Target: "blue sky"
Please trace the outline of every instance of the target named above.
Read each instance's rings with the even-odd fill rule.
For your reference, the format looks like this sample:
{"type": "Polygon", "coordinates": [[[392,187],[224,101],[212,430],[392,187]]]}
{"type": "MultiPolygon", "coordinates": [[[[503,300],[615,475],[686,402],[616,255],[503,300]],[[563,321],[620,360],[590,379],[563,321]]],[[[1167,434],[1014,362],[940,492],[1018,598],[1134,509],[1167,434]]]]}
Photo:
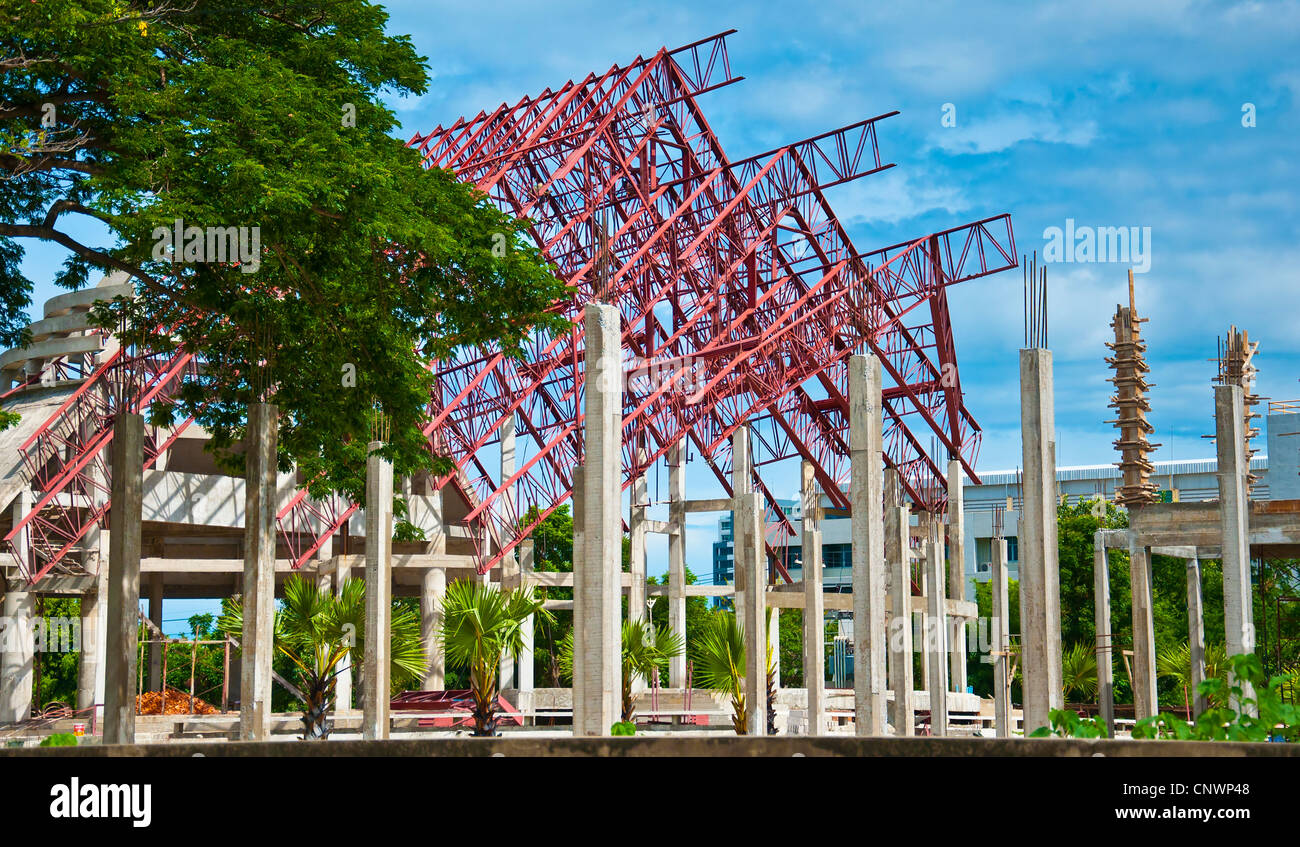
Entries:
{"type": "MultiPolygon", "coordinates": [[[[1300,398],[1300,345],[1292,329],[1300,300],[1300,249],[1296,245],[1300,72],[1300,4],[1106,0],[1100,2],[871,4],[860,2],[777,3],[559,2],[389,3],[390,31],[408,33],[431,66],[432,88],[424,97],[394,101],[405,137],[632,58],[736,27],[729,44],[733,70],[747,80],[702,97],[701,104],[728,154],[737,159],[897,108],[902,113],[881,125],[881,153],[898,168],[830,191],[828,196],[859,247],[866,250],[1001,212],[1011,213],[1021,253],[1044,249],[1043,230],[1054,225],[1151,227],[1151,270],[1138,278],[1138,309],[1152,320],[1146,325],[1159,459],[1209,456],[1214,340],[1233,322],[1261,341],[1259,394],[1277,399],[1300,398]],[[1243,104],[1254,104],[1256,127],[1242,126],[1243,104]],[[944,103],[955,107],[956,127],[942,126],[944,103]]],[[[1126,298],[1126,264],[1051,265],[1051,341],[1056,363],[1058,459],[1062,465],[1113,462],[1104,345],[1115,304],[1126,298]]],[[[1014,468],[1020,461],[1016,350],[1023,344],[1019,270],[949,289],[966,402],[986,432],[979,468],[1014,468]]],[[[30,248],[26,268],[38,284],[37,303],[56,292],[46,283],[62,252],[30,248]]],[[[696,526],[692,563],[704,561],[714,524],[696,526]]]]}

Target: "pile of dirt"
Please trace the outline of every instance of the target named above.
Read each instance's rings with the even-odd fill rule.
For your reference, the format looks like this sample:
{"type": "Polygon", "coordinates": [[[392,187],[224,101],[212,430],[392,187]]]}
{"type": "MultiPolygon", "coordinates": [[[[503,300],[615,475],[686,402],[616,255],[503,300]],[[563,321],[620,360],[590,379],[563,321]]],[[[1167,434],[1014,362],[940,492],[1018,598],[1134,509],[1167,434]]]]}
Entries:
{"type": "MultiPolygon", "coordinates": [[[[196,696],[193,699],[193,710],[190,709],[190,694],[169,686],[166,691],[165,714],[170,715],[199,714],[219,714],[220,710],[196,696]]],[[[141,715],[155,715],[164,714],[162,692],[146,692],[136,697],[136,714],[141,715]]]]}

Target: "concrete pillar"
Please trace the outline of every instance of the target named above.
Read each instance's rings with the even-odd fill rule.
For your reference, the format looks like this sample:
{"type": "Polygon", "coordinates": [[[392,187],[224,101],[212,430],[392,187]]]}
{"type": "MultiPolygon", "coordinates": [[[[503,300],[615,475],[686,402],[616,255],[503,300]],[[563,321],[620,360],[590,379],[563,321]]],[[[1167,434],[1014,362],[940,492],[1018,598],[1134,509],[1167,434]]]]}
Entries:
{"type": "Polygon", "coordinates": [[[766,652],[767,638],[765,622],[767,572],[764,539],[764,512],[762,494],[748,493],[739,498],[737,516],[736,547],[737,587],[744,586],[744,593],[738,592],[738,612],[744,628],[745,648],[745,676],[743,689],[749,713],[748,734],[755,737],[766,735],[767,721],[766,652]]]}
{"type": "Polygon", "coordinates": [[[1108,556],[1100,530],[1094,537],[1094,588],[1099,717],[1106,727],[1107,737],[1113,738],[1115,729],[1114,706],[1114,644],[1112,630],[1108,556]]]}
{"type": "Polygon", "coordinates": [[[915,718],[912,692],[914,668],[911,601],[911,568],[909,556],[909,544],[910,522],[908,508],[902,505],[897,470],[891,469],[885,472],[884,490],[891,503],[885,514],[885,550],[886,564],[889,570],[889,594],[892,613],[889,623],[889,678],[894,697],[893,722],[896,735],[909,736],[914,734],[915,718]]]}
{"type": "MultiPolygon", "coordinates": [[[[649,496],[647,479],[644,473],[638,473],[633,483],[629,516],[630,561],[629,568],[631,577],[628,598],[628,619],[635,620],[646,617],[649,611],[646,605],[647,593],[647,564],[646,555],[649,496]]],[[[647,453],[643,442],[636,446],[638,466],[645,462],[647,453]]],[[[637,687],[644,687],[644,683],[638,682],[637,687]]]]}
{"type": "MultiPolygon", "coordinates": [[[[948,502],[947,512],[948,524],[948,595],[957,600],[966,600],[966,587],[964,541],[964,501],[962,480],[964,473],[959,459],[951,459],[947,466],[948,502]]],[[[967,689],[967,636],[965,619],[953,618],[951,627],[950,656],[950,675],[952,690],[964,694],[967,689]]]]}
{"type": "Polygon", "coordinates": [[[107,614],[104,744],[130,744],[135,742],[135,710],[141,541],[144,421],[141,416],[121,412],[116,416],[111,452],[110,525],[107,614]]]}
{"type": "MultiPolygon", "coordinates": [[[[0,620],[0,724],[28,719],[32,709],[34,674],[34,638],[33,623],[36,593],[23,590],[26,586],[22,576],[16,574],[12,589],[0,582],[0,588],[6,588],[3,603],[3,616],[0,620]]],[[[12,518],[14,525],[30,512],[33,502],[31,491],[25,487],[18,493],[12,508],[12,518]]],[[[14,552],[26,569],[31,567],[29,533],[24,530],[14,538],[14,552]]]]}
{"type": "Polygon", "coordinates": [[[1007,547],[1005,538],[993,538],[991,544],[992,643],[990,648],[993,655],[995,734],[1000,738],[1011,738],[1014,730],[1011,706],[1009,599],[1009,580],[1007,568],[1007,547]]]}
{"type": "MultiPolygon", "coordinates": [[[[646,604],[647,592],[647,566],[646,551],[649,496],[646,476],[639,471],[634,478],[629,507],[629,562],[630,582],[627,600],[627,621],[648,620],[649,610],[646,604]]],[[[647,455],[643,441],[639,440],[635,447],[638,468],[644,463],[647,455]]],[[[647,687],[645,680],[639,676],[633,676],[631,687],[634,694],[644,691],[647,687]]]]}
{"type": "Polygon", "coordinates": [[[77,710],[87,710],[100,704],[98,683],[103,661],[104,640],[101,625],[106,604],[101,602],[101,590],[104,586],[100,545],[102,533],[97,524],[87,530],[83,542],[84,546],[81,557],[82,566],[86,573],[95,577],[95,587],[82,595],[80,604],[81,638],[78,675],[77,710]]]}
{"type": "MultiPolygon", "coordinates": [[[[161,632],[163,624],[163,613],[162,609],[164,588],[163,575],[159,573],[149,575],[148,584],[149,595],[148,602],[148,618],[161,632]]],[[[149,651],[150,662],[148,684],[148,691],[161,691],[162,657],[162,648],[160,644],[153,643],[149,645],[149,651]]],[[[156,637],[151,634],[147,637],[152,640],[156,637]]]]}
{"type": "MultiPolygon", "coordinates": [[[[1245,452],[1243,390],[1240,385],[1216,385],[1214,389],[1215,405],[1217,469],[1222,533],[1222,563],[1224,595],[1226,652],[1228,656],[1255,652],[1249,542],[1249,495],[1245,483],[1249,460],[1245,452]]],[[[1241,682],[1244,697],[1253,698],[1254,692],[1247,683],[1241,682]]],[[[1230,702],[1233,708],[1239,708],[1233,697],[1230,702]]],[[[1230,684],[1237,684],[1230,676],[1230,684]]]]}
{"type": "Polygon", "coordinates": [[[274,649],[275,579],[274,572],[276,547],[275,520],[277,509],[277,465],[278,409],[272,404],[255,403],[249,405],[246,439],[246,496],[244,541],[243,628],[241,643],[240,740],[261,741],[269,739],[272,710],[272,664],[274,649]]]}
{"type": "Polygon", "coordinates": [[[1133,646],[1132,683],[1134,693],[1135,715],[1139,719],[1156,715],[1158,709],[1157,696],[1154,629],[1153,624],[1153,599],[1151,579],[1150,547],[1140,546],[1135,534],[1130,533],[1130,568],[1133,646]]]}
{"type": "Polygon", "coordinates": [[[585,307],[585,353],[583,503],[583,548],[575,554],[575,621],[581,618],[584,625],[575,629],[574,660],[574,734],[578,736],[604,736],[619,718],[621,683],[620,628],[621,571],[622,381],[620,315],[613,305],[592,303],[585,307]]]}
{"type": "Polygon", "coordinates": [[[442,568],[428,568],[423,572],[421,595],[421,617],[422,641],[425,649],[427,665],[422,686],[424,690],[443,690],[445,686],[445,655],[443,645],[439,635],[442,625],[442,605],[446,587],[446,570],[442,568]]]}
{"type": "Polygon", "coordinates": [[[34,631],[35,591],[7,590],[3,602],[3,619],[0,623],[0,718],[0,724],[27,720],[31,716],[33,695],[35,635],[34,631]]]}
{"type": "Polygon", "coordinates": [[[815,478],[814,464],[805,460],[801,467],[802,518],[801,559],[802,578],[805,591],[803,618],[803,671],[807,697],[808,735],[820,735],[824,733],[826,722],[825,699],[825,653],[824,576],[822,550],[822,535],[819,524],[820,494],[815,478]]]}
{"type": "MultiPolygon", "coordinates": [[[[733,523],[733,539],[739,539],[738,522],[740,518],[741,499],[754,491],[750,450],[749,431],[747,427],[742,426],[732,435],[732,468],[731,472],[733,523]]],[[[739,552],[733,552],[734,598],[734,607],[739,616],[742,605],[745,586],[740,573],[741,562],[739,552]]]]}
{"type": "MultiPolygon", "coordinates": [[[[668,588],[668,622],[672,631],[685,638],[686,605],[685,590],[685,535],[686,516],[684,503],[686,498],[685,483],[686,441],[682,437],[669,450],[669,518],[672,528],[668,541],[669,555],[668,588]]],[[[684,653],[671,658],[669,665],[669,687],[674,688],[683,688],[685,683],[686,657],[684,653]]]]}
{"type": "Polygon", "coordinates": [[[782,686],[781,678],[780,645],[780,609],[775,607],[769,607],[767,613],[770,617],[768,628],[768,643],[767,648],[771,658],[773,685],[773,691],[779,690],[782,686]]]}
{"type": "Polygon", "coordinates": [[[378,440],[367,445],[371,453],[367,460],[365,521],[366,528],[365,580],[366,591],[362,736],[366,740],[383,740],[389,737],[389,707],[391,696],[391,627],[393,504],[393,468],[392,463],[374,453],[385,445],[378,440]]]}
{"type": "MultiPolygon", "coordinates": [[[[516,473],[516,423],[513,413],[502,422],[500,429],[500,478],[502,485],[516,473]]],[[[499,661],[498,678],[498,688],[502,690],[516,687],[515,669],[515,659],[507,652],[503,652],[499,661]]],[[[515,552],[511,551],[502,557],[500,564],[501,589],[504,593],[506,585],[511,583],[518,574],[518,565],[515,552]]],[[[502,495],[509,504],[508,513],[519,514],[514,496],[514,485],[509,485],[502,495]]]]}
{"type": "MultiPolygon", "coordinates": [[[[336,678],[335,696],[335,714],[350,714],[353,710],[353,695],[351,654],[349,653],[341,660],[336,678]]],[[[344,585],[351,577],[351,567],[339,559],[336,565],[333,589],[336,597],[340,597],[343,592],[344,585]]]]}
{"type": "Polygon", "coordinates": [[[1198,557],[1187,560],[1187,585],[1189,628],[1189,639],[1191,666],[1189,696],[1191,703],[1193,717],[1198,716],[1207,708],[1206,697],[1198,692],[1201,683],[1206,679],[1204,621],[1200,566],[1198,557]]]}
{"type": "Polygon", "coordinates": [[[854,355],[849,362],[850,390],[851,530],[855,673],[855,734],[859,736],[879,736],[884,734],[887,721],[885,586],[883,491],[881,364],[875,356],[854,355]]]}
{"type": "MultiPolygon", "coordinates": [[[[522,692],[533,692],[535,685],[534,637],[534,615],[529,615],[522,621],[521,630],[523,644],[517,665],[517,688],[522,692]]],[[[533,584],[531,580],[535,565],[535,547],[532,539],[528,539],[519,544],[521,587],[528,588],[533,584]]]]}
{"type": "Polygon", "coordinates": [[[1051,350],[1036,348],[1020,350],[1021,422],[1023,461],[1023,508],[1020,517],[1020,570],[1024,727],[1026,734],[1049,724],[1049,711],[1063,706],[1059,582],[1059,554],[1057,544],[1054,409],[1052,357],[1051,350]]]}
{"type": "Polygon", "coordinates": [[[928,624],[925,631],[926,651],[929,655],[927,686],[929,695],[931,718],[931,734],[935,736],[946,736],[948,731],[947,692],[947,630],[945,610],[944,565],[941,543],[935,532],[928,540],[925,548],[927,577],[927,602],[928,624]]]}

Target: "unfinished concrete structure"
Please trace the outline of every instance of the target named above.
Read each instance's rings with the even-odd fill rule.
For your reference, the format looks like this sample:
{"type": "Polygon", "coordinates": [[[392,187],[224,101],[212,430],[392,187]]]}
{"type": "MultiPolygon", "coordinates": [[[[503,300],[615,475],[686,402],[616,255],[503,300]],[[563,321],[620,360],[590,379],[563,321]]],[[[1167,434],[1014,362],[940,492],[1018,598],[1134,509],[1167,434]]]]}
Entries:
{"type": "MultiPolygon", "coordinates": [[[[899,619],[916,613],[942,630],[975,614],[963,594],[945,598],[946,550],[932,532],[949,503],[948,460],[972,477],[981,433],[962,400],[946,287],[1017,266],[1009,217],[993,217],[864,253],[854,246],[826,200],[825,189],[885,171],[876,130],[889,113],[743,160],[727,158],[697,102],[708,92],[739,81],[728,66],[726,33],[632,62],[415,137],[428,165],[451,168],[508,211],[534,221],[530,234],[575,292],[563,305],[574,330],[538,340],[523,362],[476,348],[437,363],[428,432],[434,449],[453,457],[457,470],[443,478],[395,480],[427,542],[388,545],[387,484],[365,503],[307,496],[297,475],[248,474],[250,482],[221,473],[201,450],[207,436],[192,423],[144,428],[140,571],[157,608],[173,597],[250,595],[253,639],[243,646],[246,729],[256,734],[265,723],[264,632],[267,584],[297,570],[335,588],[364,567],[369,590],[418,595],[433,637],[440,586],[470,573],[506,584],[574,586],[580,627],[598,626],[595,637],[582,636],[581,731],[608,732],[610,667],[616,665],[617,597],[668,596],[670,622],[684,628],[684,524],[690,511],[731,510],[753,519],[736,599],[752,640],[761,637],[760,610],[798,605],[808,594],[791,580],[767,535],[769,514],[787,539],[795,533],[763,474],[785,460],[812,463],[819,491],[870,537],[858,600],[860,659],[872,664],[863,717],[879,731],[882,668],[880,556],[885,556],[875,479],[888,466],[900,487],[897,562],[910,576],[895,588],[899,619]],[[671,468],[669,519],[665,526],[631,513],[637,536],[664,531],[670,539],[669,585],[644,588],[638,551],[635,575],[606,574],[623,492],[667,457],[671,468]],[[520,550],[538,524],[571,499],[579,543],[574,576],[523,575],[520,550]],[[851,410],[850,357],[870,353],[878,362],[869,423],[851,410]],[[727,495],[709,502],[685,499],[686,453],[693,448],[727,495]],[[592,381],[602,362],[619,381],[641,366],[666,376],[610,393],[592,381]],[[923,563],[930,594],[913,592],[911,566],[923,563]],[[591,308],[611,310],[598,332],[584,323],[591,308]],[[737,458],[733,440],[746,432],[754,455],[737,458]],[[916,433],[933,435],[928,451],[916,433]]],[[[93,533],[123,505],[95,499],[95,471],[107,493],[102,396],[123,397],[130,415],[171,394],[200,367],[191,355],[118,350],[84,320],[93,290],[51,300],[32,347],[0,357],[0,370],[19,384],[6,399],[25,421],[4,444],[20,454],[0,478],[4,503],[18,502],[21,514],[0,528],[19,558],[5,577],[52,592],[99,593],[99,577],[75,560],[93,561],[93,533]]],[[[373,677],[363,687],[366,732],[381,734],[373,677]]],[[[99,294],[132,294],[127,280],[113,277],[99,294]]],[[[942,701],[966,696],[934,685],[923,696],[942,701]]],[[[852,595],[824,599],[828,609],[851,611],[852,595]]],[[[524,686],[526,673],[503,662],[503,677],[524,686]]],[[[674,662],[669,681],[685,687],[685,664],[674,662]]],[[[262,453],[255,426],[244,450],[262,453]]],[[[432,644],[428,680],[441,670],[432,644]]],[[[345,675],[340,691],[364,682],[345,675]]],[[[730,594],[722,585],[696,593],[730,594]]]]}

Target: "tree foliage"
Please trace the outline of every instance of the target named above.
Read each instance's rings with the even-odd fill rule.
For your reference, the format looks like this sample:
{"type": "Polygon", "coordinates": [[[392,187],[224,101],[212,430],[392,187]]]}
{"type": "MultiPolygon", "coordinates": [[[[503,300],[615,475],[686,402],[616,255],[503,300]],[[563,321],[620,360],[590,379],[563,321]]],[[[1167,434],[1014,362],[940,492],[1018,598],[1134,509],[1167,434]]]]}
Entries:
{"type": "Polygon", "coordinates": [[[333,488],[359,497],[368,431],[376,409],[392,426],[385,453],[402,475],[427,467],[445,473],[421,430],[432,385],[427,359],[448,357],[461,345],[482,345],[518,356],[537,329],[558,330],[564,321],[550,306],[567,291],[525,237],[529,224],[502,213],[448,170],[422,168],[419,153],[394,137],[396,118],[380,97],[422,95],[429,89],[426,62],[406,37],[385,34],[386,11],[364,0],[235,4],[210,0],[45,0],[11,5],[0,24],[0,273],[7,296],[0,306],[0,333],[11,336],[29,284],[17,269],[17,238],[56,242],[72,254],[54,281],[70,289],[84,286],[98,270],[125,272],[136,284],[140,296],[98,309],[97,321],[120,330],[123,340],[163,351],[181,348],[202,356],[205,374],[156,414],[196,415],[225,459],[243,431],[246,404],[262,398],[279,404],[281,469],[296,461],[318,490],[333,488]],[[230,227],[245,228],[248,251],[220,256],[207,238],[230,227]],[[106,234],[96,243],[80,235],[87,220],[106,234]],[[182,241],[167,249],[179,219],[182,241]],[[186,227],[199,227],[201,254],[186,227]]]}

